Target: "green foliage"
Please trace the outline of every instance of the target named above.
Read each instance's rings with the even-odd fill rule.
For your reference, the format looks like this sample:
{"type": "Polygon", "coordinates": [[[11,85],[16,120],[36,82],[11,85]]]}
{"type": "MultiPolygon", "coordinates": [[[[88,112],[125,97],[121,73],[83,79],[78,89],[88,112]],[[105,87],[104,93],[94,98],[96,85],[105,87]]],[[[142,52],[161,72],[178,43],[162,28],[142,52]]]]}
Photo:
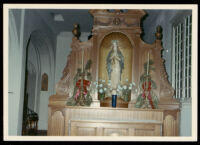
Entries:
{"type": "Polygon", "coordinates": [[[90,105],[92,102],[92,98],[89,92],[88,93],[85,98],[84,103],[86,106],[90,106],[90,105]]]}
{"type": "Polygon", "coordinates": [[[144,97],[143,99],[142,94],[140,94],[137,99],[136,102],[135,107],[137,108],[141,108],[144,103],[144,97]]]}
{"type": "MultiPolygon", "coordinates": [[[[92,77],[90,72],[88,72],[91,67],[92,61],[90,60],[88,60],[83,71],[82,73],[82,71],[79,67],[77,70],[77,72],[73,80],[74,89],[72,97],[70,97],[67,101],[67,105],[69,106],[73,106],[80,105],[79,102],[79,101],[83,101],[83,105],[89,106],[92,102],[92,98],[89,91],[87,92],[86,96],[83,97],[83,100],[77,99],[77,100],[74,98],[78,89],[78,87],[76,85],[77,81],[83,76],[87,76],[87,78],[90,82],[92,79],[92,77]]],[[[80,97],[79,95],[78,97],[80,97]]]]}
{"type": "Polygon", "coordinates": [[[74,98],[75,97],[70,97],[69,99],[68,97],[67,104],[69,106],[75,106],[77,102],[76,101],[74,98]]]}
{"type": "MultiPolygon", "coordinates": [[[[152,98],[153,105],[154,105],[156,109],[158,105],[158,99],[156,95],[153,91],[153,89],[156,89],[157,87],[155,81],[152,80],[150,75],[150,71],[154,71],[155,69],[152,65],[154,64],[153,60],[149,60],[149,71],[147,76],[147,66],[148,62],[145,62],[144,65],[144,73],[140,76],[140,80],[139,85],[140,89],[142,89],[142,85],[148,80],[148,82],[151,82],[151,89],[150,93],[152,98]]],[[[142,95],[143,94],[140,94],[137,99],[136,102],[135,106],[136,108],[140,108],[142,107],[144,103],[144,99],[142,95]]]]}
{"type": "Polygon", "coordinates": [[[151,94],[153,103],[156,109],[157,107],[158,109],[158,103],[159,101],[157,97],[152,90],[151,94]]]}

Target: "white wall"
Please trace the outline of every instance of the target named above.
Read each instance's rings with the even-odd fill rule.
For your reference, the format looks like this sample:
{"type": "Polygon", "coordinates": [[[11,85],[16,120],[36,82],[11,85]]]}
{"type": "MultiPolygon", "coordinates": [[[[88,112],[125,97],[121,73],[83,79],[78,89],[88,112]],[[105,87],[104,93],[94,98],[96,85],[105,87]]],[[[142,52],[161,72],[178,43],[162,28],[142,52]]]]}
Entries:
{"type": "Polygon", "coordinates": [[[189,100],[186,100],[182,102],[181,101],[181,105],[180,110],[181,108],[180,117],[180,136],[191,136],[192,134],[192,106],[191,99],[187,99],[189,100]]]}
{"type": "MultiPolygon", "coordinates": [[[[9,37],[8,52],[8,134],[11,135],[17,135],[18,133],[18,123],[20,119],[21,119],[19,115],[20,105],[20,88],[21,76],[22,70],[21,72],[22,66],[22,57],[23,49],[20,48],[20,40],[19,38],[20,34],[18,34],[15,20],[14,16],[12,12],[9,12],[9,37]]],[[[23,12],[24,11],[20,11],[20,16],[23,12]]],[[[19,17],[19,21],[20,19],[22,17],[19,17]]]]}
{"type": "MultiPolygon", "coordinates": [[[[25,63],[26,45],[30,34],[35,34],[34,38],[31,38],[31,43],[29,55],[29,62],[31,62],[36,71],[36,79],[35,100],[34,111],[38,113],[39,117],[38,128],[40,130],[47,130],[48,122],[48,104],[49,96],[55,94],[55,85],[60,79],[67,60],[67,56],[71,49],[72,32],[64,32],[59,35],[56,40],[56,36],[40,16],[38,13],[33,10],[23,10],[11,9],[9,18],[12,18],[12,23],[10,23],[9,29],[11,29],[9,42],[11,42],[9,48],[9,91],[12,93],[9,93],[9,121],[9,135],[21,135],[22,127],[23,110],[24,94],[25,70],[25,63]],[[48,91],[40,91],[41,85],[41,76],[43,73],[47,73],[49,78],[48,83],[48,91]],[[16,72],[14,76],[12,72],[16,72]],[[57,46],[57,53],[55,50],[57,46]],[[55,57],[58,59],[55,61],[55,57]],[[13,77],[17,75],[18,77],[13,77]]],[[[84,33],[84,31],[81,35],[80,40],[85,41],[90,33],[84,33]]],[[[33,90],[29,89],[33,87],[33,86],[28,89],[30,94],[33,90]]],[[[29,103],[29,107],[33,109],[33,106],[29,103]]]]}
{"type": "MultiPolygon", "coordinates": [[[[39,98],[36,104],[37,104],[36,112],[39,114],[39,125],[38,129],[47,129],[48,100],[49,96],[54,93],[55,84],[54,80],[55,76],[55,53],[56,39],[55,35],[51,29],[47,25],[40,16],[33,10],[23,10],[17,9],[19,10],[9,10],[9,59],[9,93],[10,91],[8,100],[9,102],[9,107],[8,109],[9,113],[8,117],[9,123],[9,135],[21,135],[22,127],[22,119],[24,96],[25,69],[25,63],[26,45],[30,34],[38,34],[34,37],[40,39],[35,41],[31,39],[34,49],[36,49],[38,54],[37,58],[40,64],[41,64],[37,82],[37,86],[40,88],[41,82],[41,76],[45,71],[49,77],[49,91],[45,92],[40,92],[40,89],[35,94],[39,98]]],[[[30,58],[28,59],[34,64],[33,60],[30,58]]]]}
{"type": "MultiPolygon", "coordinates": [[[[55,84],[58,83],[62,76],[62,73],[64,69],[67,62],[67,57],[69,54],[71,50],[71,45],[73,36],[72,32],[61,32],[57,37],[57,41],[56,54],[56,58],[55,75],[55,84]]],[[[90,33],[88,32],[81,32],[80,40],[83,41],[87,41],[88,37],[90,33]]]]}

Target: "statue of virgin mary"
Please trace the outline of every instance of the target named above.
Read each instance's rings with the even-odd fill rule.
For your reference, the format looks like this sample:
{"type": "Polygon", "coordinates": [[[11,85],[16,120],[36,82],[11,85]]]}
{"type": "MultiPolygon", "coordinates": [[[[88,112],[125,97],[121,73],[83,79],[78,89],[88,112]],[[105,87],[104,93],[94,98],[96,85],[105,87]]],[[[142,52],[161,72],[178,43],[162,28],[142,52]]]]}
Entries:
{"type": "Polygon", "coordinates": [[[118,42],[118,40],[112,40],[112,48],[110,52],[109,52],[106,60],[107,62],[107,70],[109,78],[110,81],[111,79],[111,85],[113,89],[116,89],[118,84],[120,83],[121,79],[122,70],[124,69],[124,57],[119,49],[118,42]]]}

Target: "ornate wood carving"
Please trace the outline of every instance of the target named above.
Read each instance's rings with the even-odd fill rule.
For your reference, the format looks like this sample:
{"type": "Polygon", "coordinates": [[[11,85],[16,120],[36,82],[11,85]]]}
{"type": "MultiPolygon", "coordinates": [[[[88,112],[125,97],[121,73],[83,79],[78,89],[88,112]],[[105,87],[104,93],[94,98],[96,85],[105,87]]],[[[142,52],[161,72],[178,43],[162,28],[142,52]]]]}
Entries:
{"type": "MultiPolygon", "coordinates": [[[[84,58],[85,62],[89,59],[91,59],[93,64],[91,70],[92,77],[94,81],[98,80],[99,58],[100,49],[102,41],[107,35],[113,32],[119,32],[127,36],[130,41],[134,51],[132,53],[133,60],[132,61],[132,67],[133,73],[131,78],[138,86],[140,76],[143,72],[144,56],[150,51],[155,63],[154,65],[156,69],[155,73],[152,79],[156,82],[157,88],[155,92],[160,100],[161,104],[165,103],[170,104],[177,104],[179,103],[172,98],[174,91],[169,82],[167,78],[166,71],[163,64],[164,60],[161,57],[161,50],[163,49],[161,45],[162,31],[161,26],[157,27],[157,30],[155,34],[157,40],[152,44],[147,44],[139,37],[142,32],[140,26],[140,20],[146,13],[142,10],[128,10],[127,12],[123,12],[119,10],[115,10],[113,13],[107,10],[90,10],[91,15],[94,17],[94,23],[92,31],[93,35],[91,39],[85,42],[81,42],[77,37],[73,37],[71,46],[72,50],[67,59],[67,63],[63,71],[63,75],[59,81],[56,86],[56,91],[57,95],[66,95],[66,98],[72,95],[73,87],[73,78],[76,73],[78,66],[80,69],[81,63],[81,52],[83,48],[85,56],[84,58]]],[[[131,102],[134,103],[136,99],[137,95],[132,93],[132,98],[131,102]]],[[[97,94],[95,94],[93,98],[97,98],[97,94]]]]}
{"type": "MultiPolygon", "coordinates": [[[[49,100],[49,119],[48,132],[53,132],[52,126],[57,127],[52,124],[52,116],[54,112],[61,111],[54,116],[54,120],[56,120],[56,116],[61,119],[64,124],[62,123],[64,129],[61,129],[58,134],[69,135],[70,121],[73,118],[85,120],[96,117],[97,121],[104,119],[104,121],[111,119],[120,120],[134,118],[137,120],[144,120],[148,118],[155,121],[161,121],[163,128],[162,133],[159,125],[154,127],[156,133],[145,131],[144,132],[142,127],[138,130],[134,128],[132,129],[126,130],[126,133],[133,135],[141,134],[152,135],[162,135],[173,136],[178,135],[179,115],[179,102],[172,98],[174,90],[168,80],[167,75],[161,55],[162,46],[161,44],[162,32],[160,26],[155,33],[156,41],[152,44],[146,44],[140,37],[142,32],[140,26],[140,20],[146,13],[142,10],[129,10],[125,12],[118,10],[111,12],[107,10],[97,10],[90,10],[91,15],[94,17],[94,22],[91,39],[85,42],[80,41],[77,36],[73,37],[71,47],[72,49],[67,58],[67,62],[60,80],[56,85],[56,94],[51,96],[49,100]],[[92,62],[91,71],[93,81],[97,81],[99,76],[99,56],[102,42],[106,36],[113,32],[118,32],[126,35],[130,42],[132,47],[132,62],[130,62],[132,67],[132,72],[131,77],[138,87],[140,77],[144,72],[144,64],[146,60],[147,53],[149,52],[151,57],[154,61],[155,70],[152,75],[152,80],[156,81],[156,88],[155,92],[159,99],[158,108],[153,110],[151,109],[135,109],[134,106],[138,94],[131,92],[131,99],[126,109],[118,108],[113,109],[111,108],[101,107],[97,105],[93,108],[95,106],[85,107],[70,107],[66,106],[66,102],[67,98],[72,96],[73,90],[73,78],[77,71],[77,68],[81,68],[81,54],[84,49],[84,62],[91,58],[92,62]]],[[[88,129],[88,130],[97,135],[104,135],[104,130],[100,128],[96,128],[96,131],[88,129]]],[[[92,95],[94,102],[99,103],[97,92],[92,95]]],[[[110,104],[109,100],[102,105],[110,104]]]]}

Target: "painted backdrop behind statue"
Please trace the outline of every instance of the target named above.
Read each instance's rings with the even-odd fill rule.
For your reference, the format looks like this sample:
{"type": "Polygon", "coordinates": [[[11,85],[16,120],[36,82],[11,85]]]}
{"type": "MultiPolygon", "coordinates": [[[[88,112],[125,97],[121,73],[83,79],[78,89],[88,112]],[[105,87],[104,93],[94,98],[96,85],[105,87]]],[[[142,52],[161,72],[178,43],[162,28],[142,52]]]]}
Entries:
{"type": "Polygon", "coordinates": [[[112,47],[112,40],[118,40],[118,43],[119,49],[124,57],[124,68],[121,75],[121,82],[122,84],[128,79],[130,83],[132,80],[132,47],[131,43],[128,38],[127,36],[122,33],[118,32],[113,32],[105,36],[101,43],[100,47],[99,64],[99,79],[102,79],[106,81],[106,83],[109,79],[108,74],[106,67],[106,61],[108,54],[111,51],[112,47]]]}

